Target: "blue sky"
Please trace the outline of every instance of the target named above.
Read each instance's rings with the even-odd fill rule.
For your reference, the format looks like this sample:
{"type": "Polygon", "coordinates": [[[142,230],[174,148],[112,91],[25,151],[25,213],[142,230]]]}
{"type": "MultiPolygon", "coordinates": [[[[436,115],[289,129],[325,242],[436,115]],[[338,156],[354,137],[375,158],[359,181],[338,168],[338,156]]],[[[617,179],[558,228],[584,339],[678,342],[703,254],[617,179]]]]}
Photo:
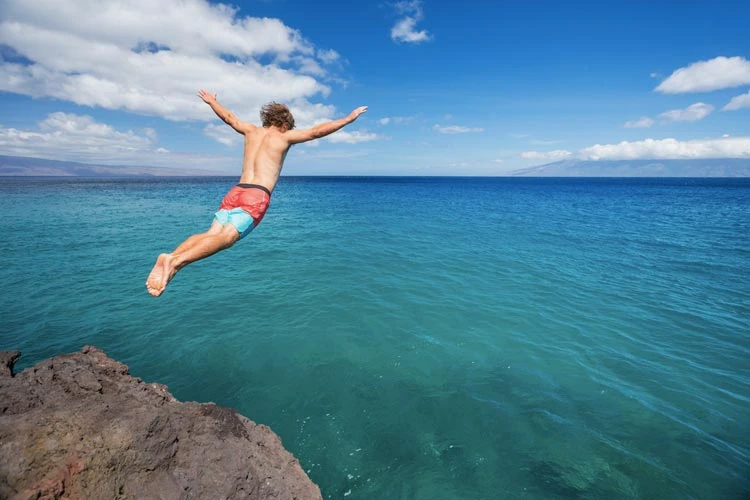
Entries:
{"type": "Polygon", "coordinates": [[[293,148],[283,174],[495,175],[560,159],[750,158],[750,2],[524,2],[449,2],[432,0],[380,2],[269,0],[221,4],[199,0],[143,0],[92,2],[84,0],[3,0],[0,4],[0,154],[111,164],[199,168],[223,174],[240,173],[241,138],[222,123],[195,95],[201,87],[218,93],[219,100],[243,119],[256,122],[258,106],[271,100],[289,103],[302,128],[344,115],[361,104],[370,110],[353,125],[322,141],[293,148]]]}

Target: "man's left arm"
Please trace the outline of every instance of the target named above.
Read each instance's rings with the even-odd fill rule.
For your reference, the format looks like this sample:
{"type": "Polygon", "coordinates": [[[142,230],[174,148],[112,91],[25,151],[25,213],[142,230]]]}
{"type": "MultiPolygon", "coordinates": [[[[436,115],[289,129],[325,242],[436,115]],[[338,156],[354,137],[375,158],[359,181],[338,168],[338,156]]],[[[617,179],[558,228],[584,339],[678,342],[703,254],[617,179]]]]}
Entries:
{"type": "Polygon", "coordinates": [[[239,133],[244,134],[251,131],[256,128],[253,124],[244,122],[240,120],[230,111],[221,105],[216,99],[216,94],[211,94],[204,90],[200,90],[199,97],[210,106],[217,116],[239,133]]]}

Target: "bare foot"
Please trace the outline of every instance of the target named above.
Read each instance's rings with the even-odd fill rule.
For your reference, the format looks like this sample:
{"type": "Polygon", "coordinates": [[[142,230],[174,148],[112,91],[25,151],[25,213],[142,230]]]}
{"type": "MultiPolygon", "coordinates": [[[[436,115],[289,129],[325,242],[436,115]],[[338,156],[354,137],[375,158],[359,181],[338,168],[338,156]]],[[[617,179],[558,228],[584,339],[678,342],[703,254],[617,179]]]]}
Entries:
{"type": "Polygon", "coordinates": [[[170,280],[172,279],[176,272],[176,269],[173,263],[174,257],[170,254],[160,254],[146,281],[147,292],[154,296],[158,296],[162,294],[170,280]]]}

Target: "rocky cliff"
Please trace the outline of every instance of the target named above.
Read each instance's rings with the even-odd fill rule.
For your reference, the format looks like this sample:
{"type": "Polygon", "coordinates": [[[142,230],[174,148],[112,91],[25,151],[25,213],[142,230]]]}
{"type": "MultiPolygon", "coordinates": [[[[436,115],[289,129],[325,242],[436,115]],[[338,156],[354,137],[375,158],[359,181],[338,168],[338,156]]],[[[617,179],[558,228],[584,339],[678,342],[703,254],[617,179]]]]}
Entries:
{"type": "Polygon", "coordinates": [[[15,375],[12,371],[20,352],[0,352],[0,499],[40,499],[322,499],[319,489],[306,475],[295,458],[283,448],[280,439],[266,426],[258,425],[230,409],[214,405],[177,401],[163,385],[145,382],[129,375],[127,366],[111,359],[95,347],[84,347],[82,352],[54,357],[15,375]]]}

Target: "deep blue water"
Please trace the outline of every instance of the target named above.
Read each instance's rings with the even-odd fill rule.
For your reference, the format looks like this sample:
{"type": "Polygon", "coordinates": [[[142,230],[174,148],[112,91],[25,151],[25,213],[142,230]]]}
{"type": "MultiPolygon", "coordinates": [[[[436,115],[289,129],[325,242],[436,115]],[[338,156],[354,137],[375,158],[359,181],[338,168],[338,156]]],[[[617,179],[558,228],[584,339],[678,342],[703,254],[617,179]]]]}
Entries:
{"type": "Polygon", "coordinates": [[[157,255],[209,226],[214,209],[235,179],[0,179],[0,288],[0,349],[22,349],[20,368],[91,343],[129,366],[133,375],[167,384],[178,400],[216,401],[272,428],[321,488],[324,498],[413,499],[686,499],[741,499],[750,497],[750,179],[323,178],[282,178],[263,224],[235,247],[183,269],[160,298],[149,297],[143,285],[157,255]]]}

